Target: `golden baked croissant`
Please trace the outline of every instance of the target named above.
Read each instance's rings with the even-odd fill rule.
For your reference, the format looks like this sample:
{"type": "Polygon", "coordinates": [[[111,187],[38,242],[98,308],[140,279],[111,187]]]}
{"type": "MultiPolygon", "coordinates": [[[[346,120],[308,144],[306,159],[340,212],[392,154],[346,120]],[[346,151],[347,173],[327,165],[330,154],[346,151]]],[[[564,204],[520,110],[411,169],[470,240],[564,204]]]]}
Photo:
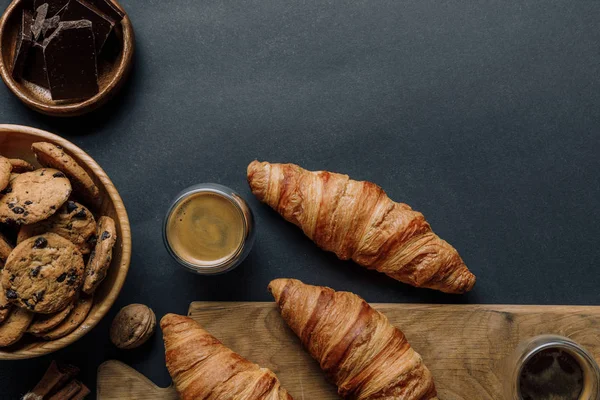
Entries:
{"type": "Polygon", "coordinates": [[[385,316],[372,308],[360,296],[347,292],[338,292],[326,287],[308,285],[294,279],[275,279],[269,285],[269,289],[273,295],[283,318],[301,340],[303,345],[318,362],[328,377],[338,388],[338,394],[345,398],[360,400],[429,400],[436,399],[436,390],[431,374],[418,353],[413,350],[402,332],[389,323],[385,316]]]}
{"type": "Polygon", "coordinates": [[[269,205],[287,220],[298,226],[321,248],[333,252],[342,260],[351,259],[369,269],[374,269],[402,282],[418,287],[425,287],[449,293],[463,293],[471,290],[475,282],[475,277],[468,269],[456,250],[434,233],[422,214],[411,209],[408,205],[392,201],[379,186],[369,182],[352,180],[346,175],[323,171],[311,172],[293,164],[276,164],[254,161],[248,166],[247,175],[252,192],[261,201],[269,205]]]}
{"type": "Polygon", "coordinates": [[[172,314],[167,314],[162,319],[160,324],[163,332],[166,352],[166,365],[182,400],[294,400],[281,385],[273,372],[250,362],[228,348],[202,328],[198,323],[188,317],[172,314]]]}

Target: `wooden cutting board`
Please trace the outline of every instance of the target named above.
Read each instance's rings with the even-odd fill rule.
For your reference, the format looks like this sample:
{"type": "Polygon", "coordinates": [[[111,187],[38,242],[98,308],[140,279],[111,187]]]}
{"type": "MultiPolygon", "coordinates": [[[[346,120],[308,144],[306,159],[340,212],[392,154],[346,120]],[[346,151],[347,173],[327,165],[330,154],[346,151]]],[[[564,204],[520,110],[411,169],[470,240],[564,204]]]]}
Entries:
{"type": "MultiPolygon", "coordinates": [[[[521,341],[540,334],[560,334],[571,338],[588,349],[600,361],[600,306],[541,306],[374,304],[375,308],[384,313],[392,323],[403,330],[411,344],[423,357],[434,376],[440,400],[496,400],[502,398],[503,364],[506,358],[521,341]]],[[[189,315],[228,346],[250,360],[273,370],[296,400],[322,400],[337,399],[335,388],[326,382],[317,364],[303,349],[298,340],[281,319],[273,303],[241,302],[195,302],[190,305],[189,315]]],[[[116,361],[109,361],[100,366],[98,373],[98,400],[157,399],[178,399],[172,388],[161,389],[131,368],[116,361]]]]}

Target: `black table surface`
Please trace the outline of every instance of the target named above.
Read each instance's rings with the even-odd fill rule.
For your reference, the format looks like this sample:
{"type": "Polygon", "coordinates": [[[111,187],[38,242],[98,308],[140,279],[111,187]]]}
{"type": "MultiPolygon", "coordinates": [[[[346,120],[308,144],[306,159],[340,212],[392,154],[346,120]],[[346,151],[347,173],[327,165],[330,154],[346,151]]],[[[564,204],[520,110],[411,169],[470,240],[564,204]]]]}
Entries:
{"type": "Polygon", "coordinates": [[[266,286],[273,277],[294,277],[312,283],[355,292],[371,302],[569,304],[599,303],[600,213],[600,1],[537,0],[517,1],[354,0],[350,1],[210,0],[123,0],[136,30],[135,68],[123,92],[100,111],[82,118],[58,119],[31,112],[0,84],[0,122],[35,126],[66,137],[92,155],[113,179],[128,209],[133,235],[133,255],[128,279],[113,309],[90,334],[66,349],[40,359],[0,363],[0,399],[15,399],[32,387],[54,357],[81,366],[83,381],[94,389],[96,368],[107,359],[126,361],[161,386],[169,384],[160,332],[138,350],[118,351],[107,339],[111,319],[121,307],[134,302],[150,305],[160,319],[167,312],[186,313],[191,300],[270,301],[266,286]],[[303,233],[253,197],[245,181],[246,165],[254,159],[296,163],[307,168],[344,172],[354,178],[379,183],[391,197],[423,212],[437,233],[456,247],[478,280],[473,292],[459,297],[408,286],[319,250],[303,233]],[[181,189],[199,182],[217,182],[231,187],[247,199],[256,214],[258,239],[251,254],[238,269],[217,277],[197,277],[178,267],[162,246],[161,223],[168,204],[181,189]]]}

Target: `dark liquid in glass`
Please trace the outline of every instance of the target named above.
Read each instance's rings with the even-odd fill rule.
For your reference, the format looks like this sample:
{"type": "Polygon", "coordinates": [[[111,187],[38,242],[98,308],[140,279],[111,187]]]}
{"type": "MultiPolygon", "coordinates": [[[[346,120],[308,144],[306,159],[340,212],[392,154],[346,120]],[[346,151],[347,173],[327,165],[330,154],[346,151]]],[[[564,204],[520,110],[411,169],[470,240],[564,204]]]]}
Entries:
{"type": "Polygon", "coordinates": [[[521,371],[519,379],[519,387],[522,400],[578,400],[583,389],[584,385],[584,374],[580,365],[573,355],[566,351],[558,348],[550,348],[542,350],[534,355],[526,362],[521,371]]]}

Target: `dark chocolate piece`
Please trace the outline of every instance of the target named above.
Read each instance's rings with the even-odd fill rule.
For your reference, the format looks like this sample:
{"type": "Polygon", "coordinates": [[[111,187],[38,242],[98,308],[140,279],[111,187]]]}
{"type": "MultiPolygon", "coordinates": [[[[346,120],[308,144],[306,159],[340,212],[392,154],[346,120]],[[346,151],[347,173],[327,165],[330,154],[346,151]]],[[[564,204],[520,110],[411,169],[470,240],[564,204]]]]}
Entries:
{"type": "Polygon", "coordinates": [[[57,28],[60,21],[60,18],[57,14],[53,17],[45,20],[42,27],[42,37],[44,38],[48,38],[56,29],[57,28]]]}
{"type": "Polygon", "coordinates": [[[86,0],[91,4],[99,10],[110,17],[116,22],[120,22],[125,16],[124,12],[118,7],[110,0],[86,0]]]}
{"type": "Polygon", "coordinates": [[[87,20],[60,22],[56,30],[49,38],[44,41],[44,53],[47,69],[51,95],[53,100],[64,100],[90,98],[99,92],[94,35],[91,22],[87,20]]]}
{"type": "Polygon", "coordinates": [[[43,4],[48,3],[48,9],[46,18],[50,18],[55,16],[60,13],[70,0],[34,0],[34,9],[36,9],[43,4]]]}
{"type": "Polygon", "coordinates": [[[13,63],[12,75],[15,80],[19,81],[22,77],[25,64],[31,47],[33,43],[31,30],[33,23],[33,15],[28,11],[23,9],[21,27],[19,33],[15,50],[15,55],[13,63]]]}
{"type": "Polygon", "coordinates": [[[42,31],[43,24],[46,18],[48,11],[49,5],[46,3],[38,7],[36,11],[34,22],[32,28],[31,28],[33,36],[33,40],[38,40],[42,31]]]}
{"type": "Polygon", "coordinates": [[[23,70],[23,79],[42,87],[47,88],[49,87],[46,67],[44,59],[44,51],[42,45],[36,42],[34,42],[30,48],[28,57],[27,57],[25,66],[23,70]]]}
{"type": "Polygon", "coordinates": [[[92,5],[84,0],[71,0],[67,5],[62,13],[61,18],[62,21],[70,21],[87,20],[91,22],[95,41],[96,54],[99,54],[105,43],[115,24],[115,21],[92,5]]]}

